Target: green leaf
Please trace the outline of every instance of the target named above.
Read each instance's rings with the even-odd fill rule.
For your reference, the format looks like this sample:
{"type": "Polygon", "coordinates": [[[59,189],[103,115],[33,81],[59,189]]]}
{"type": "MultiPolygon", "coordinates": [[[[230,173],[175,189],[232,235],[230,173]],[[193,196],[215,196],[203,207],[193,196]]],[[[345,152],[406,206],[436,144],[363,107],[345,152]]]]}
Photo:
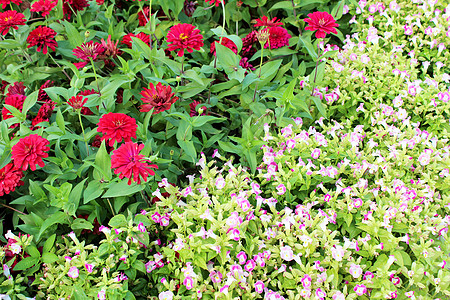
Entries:
{"type": "Polygon", "coordinates": [[[228,69],[234,68],[239,66],[239,60],[240,62],[239,56],[235,54],[232,50],[220,44],[216,43],[216,51],[217,59],[220,64],[225,70],[228,69]]]}
{"type": "Polygon", "coordinates": [[[110,198],[124,196],[131,195],[136,193],[144,189],[146,187],[143,185],[138,185],[135,183],[130,184],[132,185],[128,185],[128,179],[125,179],[118,182],[114,182],[110,184],[108,189],[104,195],[103,194],[102,198],[110,198]]]}
{"type": "Polygon", "coordinates": [[[192,127],[191,123],[187,121],[182,119],[179,123],[177,132],[176,137],[177,135],[177,140],[191,140],[192,136],[192,127]]]}
{"type": "Polygon", "coordinates": [[[61,112],[59,106],[57,109],[56,120],[56,124],[57,122],[58,127],[63,133],[64,135],[66,132],[64,118],[61,112]]]}
{"type": "Polygon", "coordinates": [[[216,122],[221,121],[226,119],[222,118],[219,118],[211,116],[199,116],[192,119],[192,126],[196,127],[200,127],[204,125],[205,123],[214,122],[212,121],[216,122]]]}
{"type": "Polygon", "coordinates": [[[326,109],[323,104],[320,98],[315,96],[310,96],[310,97],[314,102],[320,113],[326,120],[327,118],[327,114],[326,109]]]}
{"type": "Polygon", "coordinates": [[[84,183],[86,182],[87,178],[85,178],[85,179],[76,185],[71,192],[69,196],[68,207],[69,207],[68,212],[71,216],[76,216],[76,212],[78,208],[81,197],[84,187],[84,183]]]}
{"type": "Polygon", "coordinates": [[[94,200],[101,196],[103,192],[103,186],[99,181],[95,180],[90,182],[89,183],[87,187],[84,191],[83,196],[83,203],[86,204],[93,200],[94,200]]]}
{"type": "Polygon", "coordinates": [[[61,23],[64,25],[66,32],[68,36],[68,40],[72,47],[73,48],[75,48],[79,46],[83,43],[83,39],[78,31],[71,23],[66,20],[65,20],[61,23]]]}
{"type": "Polygon", "coordinates": [[[29,245],[26,249],[26,252],[32,256],[30,257],[36,258],[40,258],[41,255],[40,254],[37,248],[33,245],[29,245]]]}
{"type": "Polygon", "coordinates": [[[60,224],[67,223],[67,219],[66,221],[67,216],[64,212],[60,211],[57,211],[44,221],[41,227],[39,232],[36,237],[37,240],[39,240],[42,234],[43,233],[51,226],[55,224],[60,224]]]}
{"type": "Polygon", "coordinates": [[[71,225],[71,229],[74,230],[81,229],[85,229],[92,230],[93,229],[93,225],[89,222],[81,218],[78,218],[74,220],[74,221],[71,225]]]}
{"type": "Polygon", "coordinates": [[[108,223],[109,226],[113,228],[126,227],[127,225],[127,221],[124,215],[120,214],[119,214],[110,219],[110,220],[108,223]]]}
{"type": "Polygon", "coordinates": [[[36,91],[27,96],[24,102],[22,110],[22,113],[26,114],[30,108],[34,106],[37,101],[39,91],[36,91]]]}
{"type": "Polygon", "coordinates": [[[310,80],[312,79],[315,83],[316,85],[320,84],[323,80],[325,69],[326,62],[323,62],[316,67],[309,76],[310,80]],[[317,72],[316,74],[316,70],[317,68],[317,72]]]}
{"type": "Polygon", "coordinates": [[[21,46],[21,44],[16,40],[1,40],[0,43],[0,49],[11,49],[20,48],[21,46]]]}
{"type": "Polygon", "coordinates": [[[40,259],[29,256],[31,257],[27,257],[19,261],[13,269],[15,271],[21,271],[27,269],[31,267],[39,262],[39,260],[40,259]]]}
{"type": "Polygon", "coordinates": [[[56,234],[54,234],[48,238],[44,244],[43,248],[43,252],[44,254],[50,252],[54,244],[56,238],[56,234]]]}
{"type": "Polygon", "coordinates": [[[190,161],[193,162],[195,162],[197,158],[197,154],[196,150],[192,141],[177,140],[178,144],[184,151],[189,158],[190,156],[190,161]]]}
{"type": "Polygon", "coordinates": [[[299,40],[307,50],[308,53],[313,60],[314,61],[316,61],[318,57],[318,54],[317,54],[315,49],[311,42],[310,38],[310,34],[308,39],[304,36],[306,35],[301,35],[300,37],[299,35],[299,40]]]}
{"type": "Polygon", "coordinates": [[[292,10],[293,10],[293,3],[290,1],[280,1],[273,5],[268,11],[269,12],[273,10],[279,9],[292,10]]]}
{"type": "Polygon", "coordinates": [[[131,37],[132,41],[132,49],[135,49],[151,62],[153,61],[152,50],[145,42],[140,39],[136,37],[131,37]]]}
{"type": "Polygon", "coordinates": [[[46,264],[50,264],[57,261],[59,259],[58,256],[53,253],[43,253],[41,261],[46,264]]]}
{"type": "Polygon", "coordinates": [[[110,181],[112,177],[111,168],[111,158],[106,149],[105,143],[105,139],[101,145],[96,155],[95,160],[95,164],[98,168],[94,169],[93,171],[93,175],[94,179],[99,180],[103,180],[110,181]]]}

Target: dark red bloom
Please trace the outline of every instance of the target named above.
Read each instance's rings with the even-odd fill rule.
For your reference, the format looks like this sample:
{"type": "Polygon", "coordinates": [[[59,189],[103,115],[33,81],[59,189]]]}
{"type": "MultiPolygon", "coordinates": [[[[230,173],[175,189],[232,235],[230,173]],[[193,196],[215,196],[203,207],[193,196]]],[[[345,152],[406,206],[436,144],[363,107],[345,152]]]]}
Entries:
{"type": "Polygon", "coordinates": [[[2,9],[4,9],[11,3],[13,3],[17,5],[19,5],[23,2],[20,0],[0,0],[0,4],[2,7],[2,9]]]}
{"type": "Polygon", "coordinates": [[[0,14],[0,34],[5,35],[7,34],[10,28],[12,28],[16,30],[18,29],[18,25],[25,25],[26,20],[23,14],[13,10],[2,12],[0,14]]]}
{"type": "Polygon", "coordinates": [[[191,17],[195,11],[196,10],[197,2],[197,1],[186,0],[184,1],[183,12],[189,17],[191,17]]]}
{"type": "Polygon", "coordinates": [[[24,176],[21,170],[14,167],[13,163],[9,163],[4,167],[0,170],[0,196],[2,196],[11,192],[14,191],[17,186],[21,186],[25,183],[20,179],[24,176]]]}
{"type": "Polygon", "coordinates": [[[143,112],[149,112],[152,108],[154,109],[153,114],[156,114],[166,110],[169,110],[172,104],[178,100],[174,93],[172,93],[172,88],[169,86],[164,86],[159,82],[155,87],[151,82],[149,85],[149,89],[145,88],[143,90],[140,94],[143,96],[141,99],[145,104],[142,105],[140,111],[143,112]]]}
{"type": "Polygon", "coordinates": [[[269,36],[268,42],[265,44],[264,48],[268,48],[272,49],[276,49],[285,46],[289,46],[289,40],[291,36],[287,31],[286,29],[276,26],[278,27],[270,27],[265,30],[268,30],[270,35],[269,36]]]}
{"type": "Polygon", "coordinates": [[[223,0],[205,0],[205,2],[211,4],[209,5],[213,5],[213,4],[217,7],[219,6],[222,1],[225,1],[223,0]]]}
{"type": "Polygon", "coordinates": [[[31,130],[35,130],[41,127],[36,125],[42,122],[49,122],[49,118],[50,118],[53,112],[55,106],[55,102],[51,101],[48,101],[43,104],[39,110],[36,117],[32,120],[32,125],[31,130]]]}
{"type": "Polygon", "coordinates": [[[72,51],[75,56],[83,61],[78,63],[74,63],[74,64],[77,68],[78,69],[83,68],[89,61],[90,63],[90,59],[95,60],[100,55],[104,53],[105,49],[101,43],[93,42],[94,41],[90,41],[88,42],[83,44],[77,47],[72,51]]]}
{"type": "MultiPolygon", "coordinates": [[[[99,148],[101,146],[102,142],[101,136],[97,135],[96,135],[93,140],[91,145],[94,147],[99,148]]],[[[114,149],[113,147],[108,145],[108,143],[105,144],[106,148],[106,150],[109,154],[114,149]]]]}
{"type": "Polygon", "coordinates": [[[63,12],[64,16],[66,19],[70,19],[72,15],[72,11],[76,12],[85,10],[83,9],[90,6],[87,1],[87,0],[63,0],[63,12]]]}
{"type": "Polygon", "coordinates": [[[147,7],[144,7],[143,10],[141,10],[138,12],[139,26],[145,26],[148,22],[150,19],[150,13],[148,5],[147,7]]]}
{"type": "MultiPolygon", "coordinates": [[[[228,48],[232,50],[236,55],[238,51],[237,47],[233,41],[225,37],[223,37],[221,41],[219,40],[221,45],[223,45],[228,48]]],[[[214,57],[216,54],[216,48],[215,44],[219,42],[218,41],[215,41],[211,44],[210,48],[210,52],[213,53],[214,57]]]]}
{"type": "MultiPolygon", "coordinates": [[[[192,117],[197,116],[199,115],[198,111],[197,106],[201,104],[201,102],[194,100],[193,102],[189,104],[190,110],[190,116],[192,117]]],[[[206,106],[202,106],[203,113],[200,115],[205,115],[206,113],[207,107],[206,106]]]]}
{"type": "Polygon", "coordinates": [[[113,58],[121,54],[121,52],[118,46],[119,41],[113,42],[111,38],[111,35],[109,35],[106,42],[102,37],[101,42],[101,43],[104,49],[104,52],[100,55],[103,60],[103,56],[107,57],[111,57],[113,58]]]}
{"type": "Polygon", "coordinates": [[[116,150],[114,150],[111,159],[111,168],[115,169],[114,173],[119,175],[120,180],[124,178],[124,177],[129,178],[128,185],[131,185],[132,180],[138,184],[142,183],[141,182],[141,176],[145,183],[149,175],[153,176],[155,173],[152,168],[158,169],[157,165],[150,164],[146,163],[151,161],[143,157],[145,156],[138,153],[144,148],[144,144],[139,144],[132,142],[127,142],[122,145],[116,150]]]}
{"type": "MultiPolygon", "coordinates": [[[[77,95],[86,96],[94,94],[99,94],[98,92],[93,89],[89,90],[84,90],[77,95]]],[[[93,112],[87,107],[82,107],[81,112],[81,114],[86,115],[93,115],[93,112]]],[[[98,109],[98,106],[97,107],[98,109]]]]}
{"type": "Polygon", "coordinates": [[[75,110],[78,110],[82,108],[83,108],[84,104],[86,103],[88,99],[86,98],[83,99],[83,96],[79,95],[77,95],[72,97],[68,100],[68,104],[75,110]]]}
{"type": "Polygon", "coordinates": [[[38,97],[37,101],[40,102],[47,102],[52,101],[48,95],[45,91],[45,89],[53,86],[54,82],[49,80],[47,80],[40,88],[38,93],[38,97]]]}
{"type": "Polygon", "coordinates": [[[257,37],[256,35],[257,31],[252,31],[243,38],[242,37],[243,46],[241,52],[242,56],[249,57],[256,53],[257,50],[252,46],[257,42],[257,37]]]}
{"type": "Polygon", "coordinates": [[[38,0],[32,4],[30,11],[35,12],[42,12],[42,16],[44,17],[48,15],[50,15],[49,14],[57,4],[59,2],[56,0],[38,0]]]}
{"type": "Polygon", "coordinates": [[[316,12],[308,14],[309,19],[304,19],[309,25],[304,30],[316,31],[315,35],[317,39],[318,38],[325,38],[327,34],[331,32],[337,35],[337,31],[335,27],[339,27],[332,15],[326,12],[316,12]]]}
{"type": "MultiPolygon", "coordinates": [[[[5,98],[5,104],[10,105],[14,107],[20,111],[22,111],[24,102],[26,98],[26,96],[18,94],[13,94],[15,95],[10,95],[5,98]]],[[[10,119],[8,118],[13,118],[13,116],[9,110],[5,107],[2,110],[2,114],[3,120],[10,119]]],[[[11,125],[11,128],[14,128],[18,126],[18,123],[11,125]]]]}
{"type": "Polygon", "coordinates": [[[51,150],[48,146],[50,141],[36,134],[33,134],[19,140],[19,142],[12,147],[12,158],[14,162],[15,167],[24,171],[28,169],[28,165],[32,171],[36,171],[36,164],[43,168],[45,165],[42,159],[48,157],[47,151],[51,150]]]}
{"type": "Polygon", "coordinates": [[[267,16],[263,16],[262,18],[254,20],[256,21],[256,25],[255,23],[254,27],[268,26],[267,27],[279,26],[283,25],[283,23],[275,17],[271,20],[269,20],[267,16]]]}
{"type": "Polygon", "coordinates": [[[173,51],[178,50],[178,56],[183,56],[185,50],[190,53],[192,53],[194,49],[199,51],[203,44],[203,37],[200,33],[200,30],[196,29],[194,25],[183,23],[172,26],[167,35],[168,49],[169,51],[173,51]]]}
{"type": "Polygon", "coordinates": [[[54,39],[56,32],[52,29],[46,26],[40,26],[30,32],[29,36],[27,38],[27,42],[30,44],[26,47],[30,48],[37,45],[37,51],[40,52],[42,48],[43,54],[47,54],[48,50],[48,46],[51,50],[55,51],[56,47],[57,47],[57,43],[54,39]]]}
{"type": "Polygon", "coordinates": [[[251,64],[248,62],[249,58],[247,57],[243,57],[240,61],[239,65],[244,68],[247,69],[251,70],[255,70],[255,69],[252,64],[251,64]]]}
{"type": "Polygon", "coordinates": [[[16,94],[25,95],[25,87],[23,82],[15,82],[15,83],[11,85],[8,87],[8,91],[7,95],[14,95],[16,94]]]}
{"type": "Polygon", "coordinates": [[[115,141],[120,142],[123,140],[126,142],[131,141],[131,137],[136,139],[137,124],[135,119],[125,114],[121,113],[109,113],[102,116],[99,121],[97,131],[104,134],[101,140],[109,140],[109,145],[113,146],[115,141]]]}
{"type": "Polygon", "coordinates": [[[135,37],[138,38],[148,45],[150,45],[150,36],[147,34],[141,32],[136,35],[132,33],[130,33],[124,36],[122,40],[122,43],[127,45],[130,48],[132,48],[132,41],[131,37],[135,37]]]}

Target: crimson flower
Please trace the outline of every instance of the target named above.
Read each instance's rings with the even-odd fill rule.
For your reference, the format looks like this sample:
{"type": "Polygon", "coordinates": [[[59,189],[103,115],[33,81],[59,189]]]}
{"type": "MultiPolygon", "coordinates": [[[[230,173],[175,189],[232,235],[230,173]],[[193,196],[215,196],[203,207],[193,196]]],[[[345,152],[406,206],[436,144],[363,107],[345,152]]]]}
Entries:
{"type": "Polygon", "coordinates": [[[51,150],[48,146],[50,141],[36,134],[33,134],[19,140],[19,142],[12,147],[12,158],[14,162],[15,167],[24,171],[28,169],[28,165],[32,171],[36,171],[36,164],[43,168],[45,165],[42,159],[48,157],[47,151],[51,150]]]}
{"type": "Polygon", "coordinates": [[[129,178],[128,185],[131,185],[132,180],[138,184],[142,183],[141,182],[141,176],[145,183],[149,175],[153,176],[155,173],[151,168],[158,169],[158,166],[153,164],[148,164],[149,160],[143,157],[145,155],[139,155],[140,151],[144,148],[144,144],[139,144],[132,142],[127,142],[122,145],[116,150],[114,150],[111,159],[111,168],[115,168],[114,173],[119,175],[120,180],[124,178],[124,177],[129,178]]]}
{"type": "Polygon", "coordinates": [[[279,26],[283,25],[283,23],[275,17],[273,19],[269,20],[267,16],[264,16],[259,19],[255,19],[256,23],[254,26],[255,27],[268,26],[266,27],[279,26]]]}
{"type": "Polygon", "coordinates": [[[0,15],[0,34],[5,35],[7,34],[10,28],[16,29],[17,30],[18,29],[18,25],[25,25],[26,19],[25,19],[23,14],[18,12],[14,10],[9,10],[11,11],[1,12],[0,15]]]}
{"type": "Polygon", "coordinates": [[[223,0],[205,0],[205,2],[210,4],[210,5],[214,4],[217,8],[223,0]]]}
{"type": "Polygon", "coordinates": [[[41,127],[36,125],[42,122],[49,122],[49,119],[51,116],[55,107],[55,102],[51,101],[47,101],[49,102],[44,103],[39,110],[36,117],[32,120],[32,125],[31,130],[35,130],[41,127]]]}
{"type": "Polygon", "coordinates": [[[75,110],[78,110],[82,108],[83,108],[84,104],[87,102],[88,98],[84,98],[84,100],[82,95],[77,95],[72,97],[68,100],[68,104],[75,110]]]}
{"type": "Polygon", "coordinates": [[[84,11],[84,8],[89,7],[87,0],[63,0],[63,12],[64,16],[66,19],[70,19],[72,15],[72,12],[84,11]]]}
{"type": "Polygon", "coordinates": [[[268,48],[272,49],[276,49],[284,46],[288,46],[289,44],[289,40],[291,36],[287,31],[286,29],[281,27],[276,26],[274,27],[269,27],[265,30],[269,30],[269,37],[268,41],[265,45],[264,48],[268,48]]]}
{"type": "Polygon", "coordinates": [[[94,60],[100,55],[104,53],[105,49],[101,43],[94,43],[93,41],[89,41],[89,42],[83,44],[77,47],[72,51],[75,56],[83,61],[78,63],[74,63],[74,64],[77,68],[78,69],[82,68],[87,65],[88,62],[90,62],[90,59],[94,60]]]}
{"type": "Polygon", "coordinates": [[[156,114],[166,110],[169,110],[172,104],[180,98],[173,96],[176,94],[172,93],[172,88],[169,86],[164,86],[159,82],[155,87],[151,82],[149,85],[149,89],[145,88],[140,94],[143,96],[141,99],[145,104],[142,105],[140,111],[143,112],[149,112],[152,108],[154,109],[153,114],[156,114]]]}
{"type": "MultiPolygon", "coordinates": [[[[6,105],[10,105],[14,107],[20,111],[22,111],[24,102],[26,98],[26,96],[18,94],[13,94],[15,95],[10,95],[5,98],[5,103],[6,105]]],[[[10,119],[8,118],[13,118],[13,116],[9,110],[5,107],[2,110],[2,114],[3,120],[10,119]]]]}
{"type": "MultiPolygon", "coordinates": [[[[219,40],[221,45],[223,45],[228,48],[232,50],[236,55],[238,51],[237,47],[233,41],[225,37],[223,37],[221,41],[219,40]]],[[[214,57],[216,54],[216,45],[214,44],[218,43],[218,41],[215,41],[211,44],[210,48],[210,52],[213,53],[214,57]]]]}
{"type": "Polygon", "coordinates": [[[40,0],[38,1],[33,3],[31,7],[30,11],[35,12],[42,12],[42,16],[44,17],[48,15],[50,15],[49,14],[57,4],[59,2],[56,0],[40,0]]]}
{"type": "Polygon", "coordinates": [[[2,9],[5,9],[7,6],[8,5],[12,3],[17,4],[15,5],[19,5],[23,2],[20,0],[0,0],[0,4],[2,7],[2,9]]]}
{"type": "Polygon", "coordinates": [[[49,80],[47,80],[40,88],[38,93],[38,97],[37,101],[40,102],[46,102],[51,101],[50,97],[48,95],[45,90],[45,89],[53,86],[54,82],[49,80]]]}
{"type": "Polygon", "coordinates": [[[243,44],[241,52],[242,56],[250,57],[257,52],[255,51],[257,51],[253,46],[257,41],[257,37],[256,35],[257,31],[251,31],[251,32],[247,34],[243,39],[242,37],[242,42],[243,44]]]}
{"type": "MultiPolygon", "coordinates": [[[[192,117],[197,116],[199,115],[198,109],[196,109],[199,104],[201,104],[201,102],[194,100],[193,102],[189,104],[190,110],[190,114],[188,114],[192,117]]],[[[200,115],[204,115],[206,114],[207,107],[206,106],[202,106],[201,108],[203,111],[204,112],[200,115]]]]}
{"type": "Polygon", "coordinates": [[[337,31],[335,27],[339,27],[339,24],[335,23],[335,20],[332,15],[326,12],[316,12],[308,14],[309,19],[304,19],[309,25],[304,29],[317,32],[315,34],[316,38],[325,38],[327,34],[331,32],[337,35],[337,31]]]}
{"type": "Polygon", "coordinates": [[[147,34],[141,32],[136,35],[132,33],[130,33],[124,36],[122,40],[122,43],[127,45],[130,48],[132,48],[132,41],[131,37],[135,37],[138,38],[148,45],[150,45],[150,36],[147,34]]]}
{"type": "MultiPolygon", "coordinates": [[[[84,90],[77,95],[86,96],[94,94],[99,94],[98,91],[96,91],[93,89],[89,90],[84,90]]],[[[87,107],[82,107],[81,110],[81,114],[86,115],[93,115],[93,112],[87,107]]],[[[98,106],[97,107],[98,109],[98,106]]]]}
{"type": "Polygon", "coordinates": [[[31,31],[27,38],[27,42],[30,44],[26,47],[30,48],[37,45],[37,51],[40,52],[42,48],[43,54],[47,54],[48,50],[47,47],[54,51],[56,50],[57,43],[54,39],[56,32],[52,29],[46,26],[40,26],[35,29],[31,31]]]}
{"type": "Polygon", "coordinates": [[[0,170],[0,196],[2,196],[11,192],[14,191],[17,186],[21,186],[25,183],[20,179],[24,176],[21,170],[14,167],[13,163],[9,163],[4,167],[0,170]]]}
{"type": "Polygon", "coordinates": [[[8,87],[8,89],[7,96],[16,94],[25,95],[25,87],[23,82],[14,82],[13,84],[8,87]]]}
{"type": "Polygon", "coordinates": [[[196,29],[194,25],[183,23],[172,26],[167,35],[168,49],[170,51],[174,51],[179,49],[177,53],[180,58],[184,55],[184,50],[190,53],[192,53],[194,49],[199,51],[203,44],[203,37],[200,33],[200,30],[196,29]]]}
{"type": "Polygon", "coordinates": [[[148,22],[150,18],[150,13],[148,5],[147,7],[145,7],[141,10],[138,12],[139,26],[145,26],[148,22]]]}
{"type": "Polygon", "coordinates": [[[109,146],[113,146],[115,141],[120,142],[122,141],[122,139],[126,142],[131,141],[132,137],[136,139],[137,124],[135,119],[125,114],[121,113],[112,113],[112,112],[102,116],[99,121],[97,131],[104,134],[101,140],[109,140],[109,146]]]}

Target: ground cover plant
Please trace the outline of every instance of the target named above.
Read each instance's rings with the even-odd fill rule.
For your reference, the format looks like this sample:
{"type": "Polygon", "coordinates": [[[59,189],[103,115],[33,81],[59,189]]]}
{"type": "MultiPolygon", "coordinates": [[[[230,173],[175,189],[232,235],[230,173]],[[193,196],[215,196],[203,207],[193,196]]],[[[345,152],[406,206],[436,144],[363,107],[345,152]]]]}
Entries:
{"type": "Polygon", "coordinates": [[[450,129],[448,55],[450,32],[450,6],[441,0],[387,1],[260,1],[131,1],[39,0],[35,2],[0,0],[0,66],[2,117],[0,125],[0,265],[0,299],[445,299],[449,297],[449,154],[448,133],[450,129]]]}

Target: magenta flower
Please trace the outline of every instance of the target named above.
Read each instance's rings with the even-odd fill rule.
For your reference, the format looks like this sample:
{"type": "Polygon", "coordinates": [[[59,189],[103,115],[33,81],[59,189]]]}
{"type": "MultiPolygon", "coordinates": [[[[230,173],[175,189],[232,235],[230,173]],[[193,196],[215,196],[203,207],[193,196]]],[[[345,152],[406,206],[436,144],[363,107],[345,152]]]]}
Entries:
{"type": "Polygon", "coordinates": [[[255,291],[259,294],[263,293],[265,287],[264,283],[260,280],[258,280],[255,284],[255,291]]]}
{"type": "Polygon", "coordinates": [[[357,284],[354,288],[355,293],[359,296],[360,296],[364,295],[367,291],[367,289],[365,285],[363,284],[357,284]]]}
{"type": "Polygon", "coordinates": [[[77,267],[74,266],[70,268],[68,272],[68,276],[74,279],[78,278],[79,274],[79,271],[77,267]]]}

